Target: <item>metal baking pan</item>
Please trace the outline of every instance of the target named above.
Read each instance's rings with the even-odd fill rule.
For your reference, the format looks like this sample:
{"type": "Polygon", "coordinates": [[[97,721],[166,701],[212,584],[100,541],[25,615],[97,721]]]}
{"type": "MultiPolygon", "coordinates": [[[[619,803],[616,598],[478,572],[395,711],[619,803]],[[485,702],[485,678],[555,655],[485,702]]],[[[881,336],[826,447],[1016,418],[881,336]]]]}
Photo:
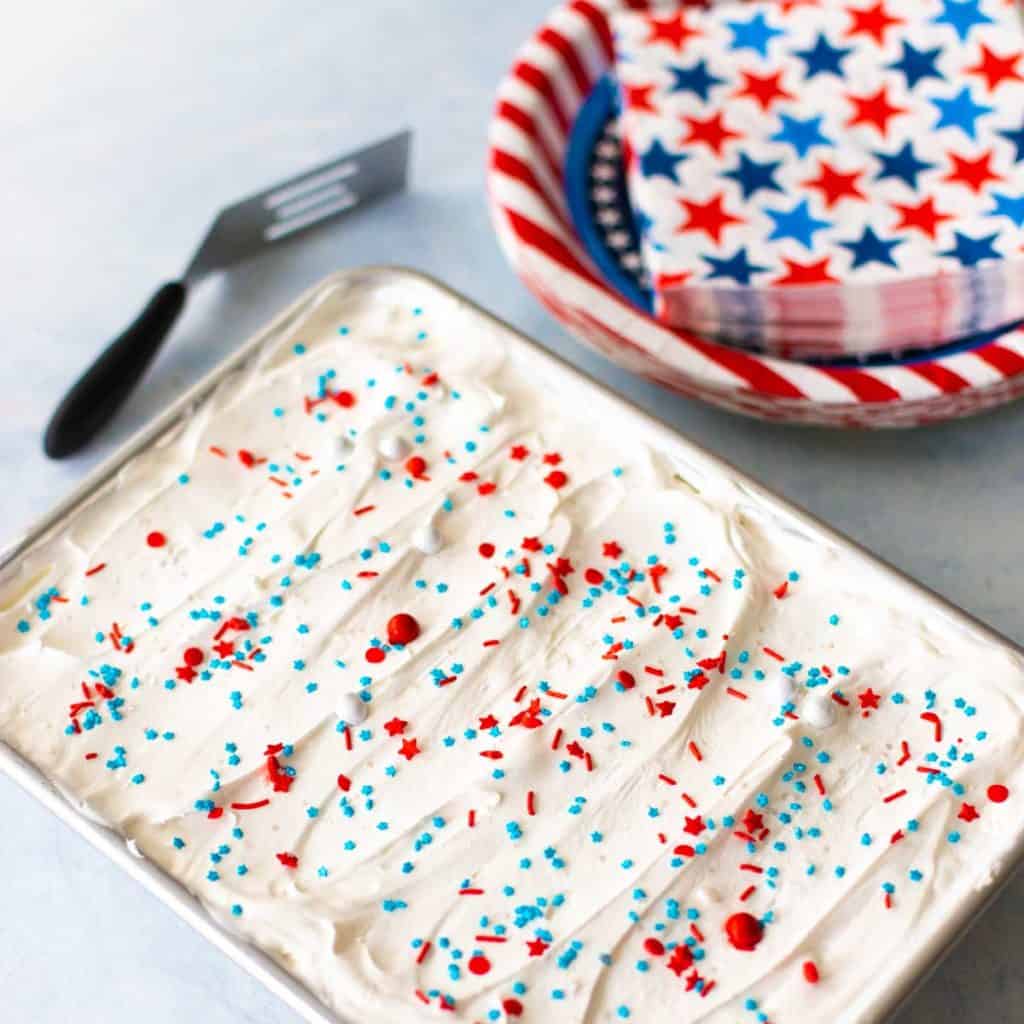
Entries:
{"type": "MultiPolygon", "coordinates": [[[[318,283],[85,478],[69,496],[0,552],[0,581],[15,568],[19,558],[61,525],[79,507],[116,483],[119,472],[131,459],[178,427],[226,377],[240,370],[266,346],[289,334],[325,302],[347,293],[371,294],[400,288],[405,295],[420,295],[421,301],[452,304],[478,332],[506,339],[515,360],[529,363],[552,389],[585,389],[592,412],[619,418],[623,426],[673,459],[683,477],[728,473],[762,511],[774,517],[783,528],[794,529],[825,545],[841,547],[860,556],[908,595],[930,599],[936,612],[987,641],[1024,655],[1020,647],[801,509],[770,492],[719,457],[704,450],[462,296],[425,274],[397,267],[368,267],[338,272],[318,283]]],[[[0,769],[231,958],[282,999],[305,1020],[317,1024],[346,1024],[270,957],[217,922],[185,887],[138,855],[120,834],[89,817],[22,756],[0,741],[0,769]]],[[[1023,836],[992,874],[989,885],[972,893],[918,951],[906,955],[895,971],[895,981],[864,1006],[864,1019],[885,1020],[896,1014],[1013,876],[1024,855],[1023,836]]]]}

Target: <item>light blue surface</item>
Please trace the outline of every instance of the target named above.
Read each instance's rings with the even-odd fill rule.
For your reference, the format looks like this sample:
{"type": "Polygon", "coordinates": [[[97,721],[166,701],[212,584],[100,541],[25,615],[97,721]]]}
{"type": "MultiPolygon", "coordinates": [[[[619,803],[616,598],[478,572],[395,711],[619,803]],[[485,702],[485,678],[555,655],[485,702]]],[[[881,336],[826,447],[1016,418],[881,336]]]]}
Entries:
{"type": "MultiPolygon", "coordinates": [[[[0,544],[45,510],[93,464],[308,285],[337,266],[399,261],[434,273],[892,561],[1017,640],[1022,638],[1019,510],[1024,506],[1024,406],[915,433],[843,434],[754,423],[699,406],[624,375],[576,347],[510,273],[492,235],[484,201],[485,137],[494,88],[515,50],[546,11],[548,0],[475,0],[290,2],[112,0],[100,5],[19,4],[5,14],[0,80],[3,343],[0,458],[6,476],[0,544]],[[120,329],[158,282],[181,271],[216,206],[406,123],[417,131],[411,194],[202,286],[141,392],[97,450],[61,466],[45,462],[38,441],[51,405],[109,335],[120,329]]],[[[0,779],[3,884],[0,888],[0,1019],[6,1024],[295,1022],[295,1016],[11,784],[0,779]]],[[[1020,1019],[1024,982],[1014,953],[1023,936],[1024,883],[1016,883],[900,1019],[900,1024],[1020,1019]]]]}

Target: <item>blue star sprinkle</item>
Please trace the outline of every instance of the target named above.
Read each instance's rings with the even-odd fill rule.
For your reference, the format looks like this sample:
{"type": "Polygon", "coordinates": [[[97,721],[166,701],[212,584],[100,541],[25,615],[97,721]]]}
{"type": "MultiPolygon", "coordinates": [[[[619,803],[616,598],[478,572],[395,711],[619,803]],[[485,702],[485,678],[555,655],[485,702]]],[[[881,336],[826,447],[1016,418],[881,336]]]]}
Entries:
{"type": "Polygon", "coordinates": [[[702,59],[689,68],[671,67],[668,70],[675,80],[668,91],[673,92],[694,92],[703,102],[708,100],[710,90],[716,85],[725,84],[727,80],[714,76],[708,69],[706,58],[702,59]]]}
{"type": "Polygon", "coordinates": [[[938,110],[941,116],[935,126],[936,130],[948,127],[960,128],[972,141],[977,138],[976,122],[980,117],[993,112],[995,108],[977,103],[971,95],[969,86],[965,85],[956,96],[948,99],[933,98],[929,100],[938,110]]]}
{"type": "Polygon", "coordinates": [[[941,46],[930,50],[919,50],[905,40],[903,44],[903,53],[900,59],[889,65],[889,69],[903,72],[906,78],[908,88],[912,89],[921,81],[928,78],[935,78],[945,82],[945,78],[937,69],[936,62],[942,52],[941,46]]]}
{"type": "Polygon", "coordinates": [[[677,164],[688,159],[687,154],[675,154],[668,151],[659,140],[655,139],[647,151],[640,156],[640,168],[643,175],[648,178],[659,176],[665,177],[678,184],[677,164]]]}
{"type": "Polygon", "coordinates": [[[793,146],[801,159],[815,146],[832,146],[833,142],[822,133],[821,126],[824,116],[820,115],[802,120],[785,114],[779,114],[781,126],[777,133],[771,137],[771,141],[787,143],[793,146]]]}
{"type": "Polygon", "coordinates": [[[750,263],[745,245],[739,249],[733,256],[722,259],[711,256],[701,257],[711,266],[711,271],[707,276],[706,280],[726,278],[730,278],[743,285],[748,285],[754,273],[766,271],[768,268],[750,263]]]}
{"type": "Polygon", "coordinates": [[[759,12],[747,22],[733,21],[726,22],[733,35],[732,50],[750,49],[756,52],[762,57],[768,57],[768,47],[772,38],[787,34],[782,30],[774,28],[766,22],[763,12],[759,12]]]}
{"type": "Polygon", "coordinates": [[[821,32],[818,37],[813,47],[809,49],[793,51],[793,55],[803,60],[807,66],[806,78],[810,79],[819,74],[830,73],[842,78],[844,73],[842,65],[842,61],[853,52],[853,48],[841,48],[832,46],[821,32]]]}
{"type": "Polygon", "coordinates": [[[931,21],[935,24],[948,24],[955,30],[961,42],[965,42],[968,38],[972,28],[979,25],[992,23],[993,19],[981,12],[980,7],[981,0],[943,0],[943,11],[931,21]]]}
{"type": "Polygon", "coordinates": [[[926,170],[934,169],[936,165],[921,160],[914,154],[912,144],[909,140],[898,152],[891,154],[876,151],[873,155],[882,162],[882,168],[875,180],[882,180],[888,178],[896,178],[903,181],[912,189],[917,190],[917,176],[926,170]]]}
{"type": "Polygon", "coordinates": [[[1024,226],[1024,194],[1016,197],[1000,193],[993,193],[993,198],[996,206],[990,211],[989,216],[1004,216],[1010,219],[1018,229],[1024,226]]]}
{"type": "Polygon", "coordinates": [[[1010,141],[1016,148],[1015,162],[1020,162],[1024,157],[1024,123],[1021,128],[1017,129],[999,130],[998,134],[1010,141]]]}
{"type": "Polygon", "coordinates": [[[741,153],[737,167],[731,170],[723,172],[723,177],[735,180],[741,189],[744,200],[748,199],[760,190],[785,192],[775,179],[775,174],[782,165],[782,161],[760,163],[741,153]]]}
{"type": "Polygon", "coordinates": [[[955,231],[956,243],[952,249],[941,252],[940,255],[956,258],[964,266],[973,267],[983,260],[990,259],[1001,259],[1000,254],[994,249],[993,244],[999,236],[999,232],[980,238],[972,238],[960,232],[955,231]]]}
{"type": "Polygon", "coordinates": [[[892,267],[899,267],[892,255],[892,250],[903,243],[904,239],[883,240],[877,235],[872,227],[867,226],[859,240],[838,243],[853,254],[853,270],[872,262],[892,267]]]}
{"type": "Polygon", "coordinates": [[[831,222],[817,219],[810,212],[808,199],[804,198],[789,211],[765,209],[765,214],[775,222],[775,226],[768,238],[769,241],[793,239],[809,250],[813,250],[813,237],[815,233],[832,226],[831,222]]]}

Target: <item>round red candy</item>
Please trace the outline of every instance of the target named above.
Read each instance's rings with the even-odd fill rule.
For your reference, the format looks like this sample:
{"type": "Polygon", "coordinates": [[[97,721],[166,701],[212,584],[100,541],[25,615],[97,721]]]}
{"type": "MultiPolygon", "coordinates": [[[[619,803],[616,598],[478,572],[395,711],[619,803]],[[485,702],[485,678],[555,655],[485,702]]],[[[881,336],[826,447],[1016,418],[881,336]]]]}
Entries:
{"type": "Polygon", "coordinates": [[[1001,784],[994,784],[988,787],[987,794],[989,800],[995,803],[1003,803],[1009,796],[1009,791],[1007,787],[1001,784]]]}
{"type": "Polygon", "coordinates": [[[644,942],[644,949],[649,955],[656,956],[660,956],[664,954],[665,948],[662,942],[656,938],[652,937],[648,937],[644,942]]]}
{"type": "Polygon", "coordinates": [[[517,999],[509,997],[502,1001],[502,1008],[508,1017],[518,1017],[522,1015],[523,1011],[523,1004],[517,999]]]}
{"type": "Polygon", "coordinates": [[[204,656],[202,650],[196,647],[191,647],[185,650],[183,657],[186,665],[193,667],[197,666],[203,662],[204,656]]]}
{"type": "Polygon", "coordinates": [[[147,545],[153,548],[158,548],[163,547],[166,543],[166,537],[161,531],[152,531],[147,535],[146,540],[147,545]]]}
{"type": "Polygon", "coordinates": [[[334,397],[335,402],[340,406],[344,408],[350,408],[356,404],[356,396],[349,391],[343,390],[337,393],[334,397]]]}
{"type": "Polygon", "coordinates": [[[427,462],[420,456],[416,455],[411,457],[406,461],[405,466],[406,471],[414,478],[421,477],[427,468],[427,462]]]}
{"type": "Polygon", "coordinates": [[[743,951],[753,951],[762,939],[763,935],[763,926],[757,918],[747,912],[739,912],[730,916],[726,921],[724,927],[729,942],[737,949],[743,951]]]}
{"type": "Polygon", "coordinates": [[[562,470],[554,470],[544,478],[545,483],[554,489],[559,489],[565,485],[568,481],[567,475],[562,470]]]}
{"type": "Polygon", "coordinates": [[[390,618],[387,624],[387,632],[388,642],[393,645],[406,645],[417,639],[420,634],[420,625],[414,617],[406,613],[399,613],[390,618]]]}
{"type": "Polygon", "coordinates": [[[585,579],[589,584],[597,586],[603,582],[604,578],[603,574],[598,570],[593,568],[589,568],[584,572],[585,579]]]}
{"type": "Polygon", "coordinates": [[[480,555],[485,558],[491,558],[495,552],[495,546],[491,543],[485,542],[480,544],[478,550],[480,555]]]}
{"type": "Polygon", "coordinates": [[[380,647],[371,647],[366,650],[365,656],[366,660],[371,663],[381,663],[385,658],[385,653],[380,647]]]}
{"type": "Polygon", "coordinates": [[[477,955],[470,958],[467,965],[469,972],[475,975],[486,975],[491,969],[491,963],[487,957],[481,955],[477,955]]]}

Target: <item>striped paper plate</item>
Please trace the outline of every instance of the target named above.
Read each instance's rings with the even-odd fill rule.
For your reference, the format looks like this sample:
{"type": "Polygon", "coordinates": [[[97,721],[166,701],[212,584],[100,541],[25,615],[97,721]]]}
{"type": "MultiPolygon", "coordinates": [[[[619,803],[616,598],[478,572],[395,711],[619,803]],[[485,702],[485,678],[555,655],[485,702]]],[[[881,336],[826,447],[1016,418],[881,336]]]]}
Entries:
{"type": "MultiPolygon", "coordinates": [[[[566,192],[564,167],[574,126],[587,99],[609,69],[613,46],[606,14],[617,9],[648,7],[642,0],[573,0],[557,8],[523,49],[500,88],[491,126],[488,185],[492,217],[501,245],[517,273],[545,307],[578,338],[618,364],[684,394],[730,410],[765,419],[849,427],[903,427],[938,421],[979,412],[1024,395],[1024,331],[1016,330],[935,356],[856,365],[812,365],[735,349],[659,323],[610,283],[574,225],[566,192]]],[[[664,12],[666,4],[655,1],[650,5],[664,12]]]]}

